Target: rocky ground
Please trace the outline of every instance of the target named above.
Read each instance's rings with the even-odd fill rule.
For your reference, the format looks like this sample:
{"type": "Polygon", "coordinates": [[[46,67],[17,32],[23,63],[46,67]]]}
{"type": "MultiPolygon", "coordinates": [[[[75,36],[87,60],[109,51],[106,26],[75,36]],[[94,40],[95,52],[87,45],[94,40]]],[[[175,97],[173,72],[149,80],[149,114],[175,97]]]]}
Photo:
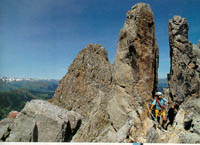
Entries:
{"type": "Polygon", "coordinates": [[[0,141],[30,141],[75,142],[123,142],[174,143],[200,143],[200,51],[200,45],[195,45],[188,41],[188,27],[187,20],[179,16],[174,16],[169,22],[170,53],[171,65],[170,72],[168,76],[169,84],[169,89],[164,90],[165,95],[171,103],[175,104],[175,110],[170,114],[173,119],[172,125],[168,125],[167,130],[164,130],[159,124],[152,120],[148,110],[157,89],[158,81],[158,68],[159,52],[155,34],[155,25],[153,12],[148,4],[142,3],[138,3],[131,8],[127,13],[124,25],[120,32],[118,42],[116,55],[114,64],[110,64],[108,60],[107,53],[104,47],[98,44],[90,44],[83,49],[77,56],[69,68],[68,72],[60,81],[53,98],[49,101],[33,100],[27,103],[23,110],[9,118],[4,119],[0,123],[0,141]]]}
{"type": "Polygon", "coordinates": [[[67,111],[67,110],[51,104],[49,102],[41,100],[31,100],[33,101],[27,103],[24,108],[20,113],[18,113],[16,117],[3,119],[0,123],[0,137],[1,141],[12,142],[57,142],[70,141],[72,137],[76,132],[80,126],[82,118],[83,117],[79,114],[73,111],[67,111]]]}

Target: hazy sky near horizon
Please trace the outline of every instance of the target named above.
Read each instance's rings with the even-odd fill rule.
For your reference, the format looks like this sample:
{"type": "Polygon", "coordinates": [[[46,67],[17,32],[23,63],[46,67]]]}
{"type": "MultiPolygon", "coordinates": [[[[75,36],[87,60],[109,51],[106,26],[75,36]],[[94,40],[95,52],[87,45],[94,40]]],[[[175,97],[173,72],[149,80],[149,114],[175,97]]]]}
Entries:
{"type": "Polygon", "coordinates": [[[128,10],[135,4],[139,2],[145,2],[151,5],[151,7],[154,13],[156,29],[156,36],[159,47],[159,78],[165,78],[170,68],[170,67],[168,32],[168,20],[172,18],[175,15],[179,15],[186,18],[189,24],[189,40],[193,43],[197,44],[197,41],[200,40],[200,0],[1,0],[0,3],[0,76],[15,77],[49,78],[60,79],[66,74],[68,67],[73,61],[79,51],[90,43],[98,43],[104,46],[108,52],[110,62],[113,63],[116,52],[116,48],[119,34],[125,20],[127,10],[128,10]]]}

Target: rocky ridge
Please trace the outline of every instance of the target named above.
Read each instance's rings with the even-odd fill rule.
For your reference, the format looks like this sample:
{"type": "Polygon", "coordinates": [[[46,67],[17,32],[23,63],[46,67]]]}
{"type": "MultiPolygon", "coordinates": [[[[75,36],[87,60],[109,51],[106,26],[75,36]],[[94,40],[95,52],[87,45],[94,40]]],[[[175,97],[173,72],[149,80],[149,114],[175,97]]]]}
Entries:
{"type": "Polygon", "coordinates": [[[100,99],[102,93],[104,94],[110,90],[112,81],[112,66],[108,60],[107,52],[103,46],[96,44],[90,44],[80,52],[70,66],[66,75],[60,81],[52,100],[49,101],[60,106],[66,109],[75,111],[79,113],[87,120],[91,111],[93,106],[97,106],[98,100],[100,99]]]}
{"type": "Polygon", "coordinates": [[[90,44],[80,52],[70,66],[66,75],[61,80],[53,98],[48,102],[39,100],[35,100],[28,102],[22,111],[14,115],[17,118],[6,118],[0,122],[0,141],[40,141],[65,142],[69,141],[76,142],[140,142],[157,143],[161,142],[174,143],[200,143],[200,124],[200,91],[200,43],[197,45],[192,44],[188,39],[188,27],[187,20],[177,15],[169,21],[170,54],[171,60],[170,75],[168,75],[169,83],[169,90],[164,90],[164,93],[168,96],[170,101],[176,104],[177,114],[174,118],[173,124],[168,126],[168,129],[164,131],[155,121],[151,120],[148,111],[149,106],[157,89],[158,79],[158,47],[155,35],[155,25],[153,13],[149,5],[144,3],[138,3],[131,8],[127,13],[124,25],[120,32],[119,36],[115,61],[112,66],[108,60],[107,53],[104,47],[98,44],[90,44]]]}
{"type": "Polygon", "coordinates": [[[168,130],[165,132],[161,132],[161,130],[154,128],[150,129],[150,134],[148,142],[155,142],[160,143],[158,142],[177,143],[200,143],[200,131],[199,133],[200,125],[200,111],[199,113],[200,107],[200,68],[200,47],[191,43],[188,39],[188,31],[189,27],[186,19],[179,16],[174,16],[169,22],[169,27],[170,49],[170,53],[171,63],[170,74],[168,74],[169,84],[169,91],[165,90],[165,94],[171,97],[170,100],[174,103],[176,107],[174,108],[178,110],[174,120],[173,124],[168,126],[168,130]]]}
{"type": "Polygon", "coordinates": [[[147,108],[146,103],[151,101],[152,96],[157,88],[157,80],[158,58],[158,49],[155,34],[155,27],[153,14],[149,4],[139,3],[131,8],[131,10],[127,12],[126,21],[123,28],[121,29],[119,38],[117,51],[113,68],[113,83],[110,92],[101,97],[100,104],[99,106],[94,106],[94,112],[89,116],[90,120],[83,126],[80,129],[73,139],[74,142],[122,142],[133,140],[137,142],[143,142],[146,140],[142,137],[145,136],[147,127],[151,122],[148,118],[147,108]]]}

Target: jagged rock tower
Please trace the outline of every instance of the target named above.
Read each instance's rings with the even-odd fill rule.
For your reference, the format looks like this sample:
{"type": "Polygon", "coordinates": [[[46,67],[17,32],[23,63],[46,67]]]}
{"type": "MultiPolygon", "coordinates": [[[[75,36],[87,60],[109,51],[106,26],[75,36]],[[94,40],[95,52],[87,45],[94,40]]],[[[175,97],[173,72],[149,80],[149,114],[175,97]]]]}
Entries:
{"type": "Polygon", "coordinates": [[[112,70],[111,72],[112,67],[108,59],[107,53],[104,47],[100,45],[96,44],[90,44],[80,52],[70,66],[67,73],[62,79],[59,83],[59,85],[53,97],[54,98],[49,101],[51,102],[58,105],[63,107],[68,110],[72,110],[78,112],[83,116],[85,121],[88,118],[90,113],[93,106],[97,106],[97,103],[99,98],[102,94],[106,93],[110,90],[111,86],[112,78],[112,70]]]}
{"type": "Polygon", "coordinates": [[[169,91],[172,99],[175,103],[177,107],[178,111],[174,119],[173,124],[168,126],[168,130],[164,132],[157,128],[150,128],[147,134],[147,142],[152,143],[158,143],[162,142],[169,143],[200,143],[200,123],[199,125],[200,119],[200,47],[191,43],[188,39],[188,27],[187,20],[179,16],[174,16],[173,19],[169,20],[169,29],[170,51],[171,64],[170,73],[168,76],[169,82],[169,91]]]}
{"type": "Polygon", "coordinates": [[[176,16],[169,21],[169,28],[170,50],[171,63],[170,74],[168,75],[171,98],[179,107],[174,123],[167,132],[155,127],[156,126],[148,116],[148,105],[152,100],[154,94],[157,88],[158,78],[157,74],[158,70],[158,48],[155,36],[155,26],[153,13],[149,5],[144,3],[138,3],[131,8],[127,13],[124,25],[120,32],[115,60],[112,66],[108,60],[107,53],[103,46],[96,44],[90,44],[79,53],[69,68],[68,72],[61,80],[53,98],[49,101],[57,105],[53,105],[46,101],[34,100],[26,104],[23,110],[17,115],[15,119],[6,119],[0,122],[0,141],[50,141],[97,142],[159,142],[182,143],[200,143],[200,52],[200,44],[197,46],[188,41],[188,25],[186,19],[176,16]],[[59,105],[67,109],[58,107],[59,105]]]}
{"type": "Polygon", "coordinates": [[[171,136],[163,142],[180,143],[200,143],[200,131],[199,133],[200,126],[199,121],[200,123],[200,47],[191,43],[188,39],[188,25],[186,19],[179,16],[174,16],[173,19],[169,20],[169,29],[170,51],[171,64],[170,73],[168,76],[169,82],[169,88],[170,94],[175,103],[180,106],[174,122],[173,129],[166,134],[171,136]]]}
{"type": "Polygon", "coordinates": [[[125,89],[128,94],[134,97],[135,106],[139,105],[143,106],[142,104],[152,99],[152,96],[157,89],[158,77],[158,55],[159,55],[157,43],[155,35],[155,25],[153,13],[149,5],[143,3],[139,3],[132,7],[130,11],[127,12],[126,19],[124,26],[120,32],[119,40],[117,48],[117,53],[115,58],[114,69],[114,81],[115,85],[125,89]]]}
{"type": "MultiPolygon", "coordinates": [[[[34,132],[38,137],[34,136],[34,140],[43,141],[51,140],[56,141],[92,142],[146,142],[147,131],[154,125],[148,117],[147,104],[152,101],[152,97],[157,89],[157,84],[158,80],[157,76],[158,66],[158,48],[155,36],[155,26],[153,13],[149,5],[144,3],[138,3],[127,12],[125,24],[124,25],[120,32],[115,60],[112,66],[108,60],[107,53],[103,46],[96,44],[90,44],[79,53],[69,68],[68,72],[59,83],[59,85],[52,99],[48,101],[64,108],[64,110],[54,111],[55,105],[50,110],[46,110],[42,107],[40,108],[42,102],[38,101],[30,103],[39,105],[31,109],[28,113],[31,112],[36,119],[35,121],[38,127],[38,131],[34,132]],[[51,115],[51,119],[59,120],[59,125],[49,127],[56,132],[52,132],[60,135],[58,139],[54,134],[49,135],[41,129],[49,120],[45,117],[51,115]],[[76,115],[81,117],[70,116],[69,113],[63,114],[65,109],[70,110],[77,112],[76,115]],[[41,113],[41,112],[45,114],[41,118],[36,116],[41,113]],[[68,119],[73,121],[67,123],[68,119]],[[61,120],[66,117],[66,120],[61,120]],[[67,134],[68,130],[71,133],[67,134]],[[35,110],[37,107],[39,111],[35,110]]],[[[49,104],[48,103],[44,106],[48,109],[49,104]]],[[[23,122],[16,124],[23,125],[23,122]]],[[[18,133],[16,137],[21,137],[18,133]]],[[[9,140],[14,142],[15,139],[9,140]]],[[[44,129],[48,129],[47,125],[44,129]]],[[[14,138],[16,133],[13,133],[14,138]]],[[[31,106],[27,104],[26,106],[31,106]]]]}
{"type": "Polygon", "coordinates": [[[113,81],[111,90],[100,99],[99,106],[95,106],[93,110],[90,114],[89,121],[84,124],[73,139],[73,141],[94,142],[123,142],[127,140],[131,140],[137,142],[145,142],[145,136],[149,127],[151,127],[152,123],[147,116],[147,108],[146,103],[150,101],[157,88],[158,53],[158,48],[155,36],[155,26],[153,13],[149,5],[142,3],[138,3],[127,12],[126,20],[124,26],[120,32],[115,60],[113,67],[113,81]]]}
{"type": "Polygon", "coordinates": [[[186,19],[179,16],[174,16],[169,22],[169,30],[170,50],[170,54],[171,62],[170,73],[168,76],[169,82],[170,94],[172,98],[176,103],[180,105],[182,103],[190,97],[191,97],[195,98],[200,96],[200,50],[198,46],[191,43],[188,39],[188,26],[187,21],[186,19]]]}

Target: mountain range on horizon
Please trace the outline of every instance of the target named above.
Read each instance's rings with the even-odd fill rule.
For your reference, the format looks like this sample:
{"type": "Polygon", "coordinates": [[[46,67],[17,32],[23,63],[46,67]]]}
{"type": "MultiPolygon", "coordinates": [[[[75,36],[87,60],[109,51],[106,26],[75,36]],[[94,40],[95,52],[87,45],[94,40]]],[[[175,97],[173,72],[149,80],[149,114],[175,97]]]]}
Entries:
{"type": "Polygon", "coordinates": [[[5,81],[11,82],[12,81],[43,81],[41,80],[48,81],[58,81],[58,79],[52,79],[40,78],[36,78],[26,77],[28,78],[20,77],[10,77],[2,76],[4,77],[0,77],[0,80],[5,81]]]}
{"type": "Polygon", "coordinates": [[[19,111],[23,108],[26,102],[31,100],[34,99],[39,99],[46,100],[52,97],[58,85],[58,80],[52,79],[43,79],[23,78],[16,78],[18,77],[11,78],[5,77],[1,77],[0,80],[0,109],[1,107],[0,115],[0,119],[6,118],[9,112],[14,110],[19,111]]]}
{"type": "Polygon", "coordinates": [[[0,79],[0,91],[7,91],[17,89],[21,89],[21,88],[30,90],[35,91],[47,92],[50,91],[54,92],[57,87],[58,83],[59,80],[53,79],[41,79],[25,78],[13,78],[3,77],[1,78],[0,79]]]}
{"type": "Polygon", "coordinates": [[[108,58],[108,53],[104,45],[95,43],[90,43],[79,52],[69,67],[68,70],[61,80],[41,80],[26,78],[5,78],[0,79],[0,108],[1,106],[0,115],[0,142],[94,142],[143,143],[200,143],[200,81],[200,43],[196,45],[189,41],[188,36],[189,25],[186,18],[174,15],[168,22],[168,28],[170,59],[170,71],[166,78],[158,79],[159,69],[160,47],[157,41],[154,13],[149,4],[140,2],[134,5],[127,11],[123,27],[120,29],[114,63],[111,63],[108,58]]]}
{"type": "MultiPolygon", "coordinates": [[[[43,99],[45,100],[51,98],[54,94],[55,91],[58,86],[58,84],[59,80],[53,79],[41,79],[29,78],[25,78],[11,77],[13,78],[5,77],[1,77],[0,80],[0,105],[1,107],[0,118],[1,119],[7,116],[8,113],[13,110],[17,110],[20,111],[24,106],[27,100],[28,101],[29,101],[33,99],[43,99]],[[3,104],[6,104],[2,102],[6,102],[7,105],[1,106],[3,104]],[[12,100],[13,96],[15,101],[12,100]]],[[[163,91],[163,88],[168,88],[168,84],[167,79],[159,79],[158,88],[159,91],[163,91]]]]}
{"type": "MultiPolygon", "coordinates": [[[[55,90],[58,84],[59,80],[60,79],[45,79],[39,78],[41,79],[35,78],[28,78],[12,77],[7,77],[3,76],[5,77],[0,77],[0,91],[12,90],[15,89],[22,88],[32,89],[38,91],[42,91],[39,88],[30,88],[31,86],[32,85],[37,84],[36,86],[41,84],[41,86],[48,85],[48,87],[52,86],[53,88],[52,90],[50,89],[51,90],[44,89],[44,91],[53,91],[55,90]]],[[[159,78],[158,81],[158,86],[159,88],[168,87],[168,83],[167,78],[159,78]]],[[[161,88],[160,90],[162,90],[161,88]]]]}

